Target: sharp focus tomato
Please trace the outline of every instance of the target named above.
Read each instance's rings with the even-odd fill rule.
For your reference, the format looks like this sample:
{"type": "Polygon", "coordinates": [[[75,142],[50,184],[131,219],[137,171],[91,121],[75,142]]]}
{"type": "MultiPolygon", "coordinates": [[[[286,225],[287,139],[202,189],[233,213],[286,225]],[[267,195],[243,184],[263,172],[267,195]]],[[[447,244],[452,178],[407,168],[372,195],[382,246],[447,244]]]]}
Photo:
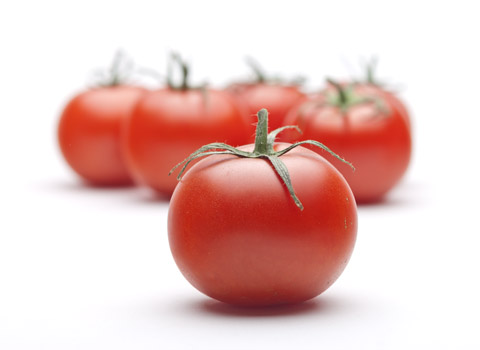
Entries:
{"type": "Polygon", "coordinates": [[[237,98],[240,103],[246,107],[245,110],[249,119],[253,116],[262,108],[266,108],[269,112],[269,118],[270,128],[273,130],[283,125],[283,121],[288,111],[295,105],[306,98],[296,85],[284,85],[276,83],[266,83],[240,84],[233,84],[228,90],[237,98]]]}
{"type": "MultiPolygon", "coordinates": [[[[332,159],[332,163],[345,177],[359,203],[372,202],[381,200],[389,190],[395,186],[404,174],[409,164],[411,153],[411,135],[408,119],[384,92],[378,89],[363,85],[355,85],[350,93],[351,105],[340,106],[335,103],[339,98],[333,87],[304,103],[299,105],[290,111],[285,120],[286,124],[298,125],[303,132],[300,138],[311,139],[319,139],[355,166],[356,170],[352,172],[350,168],[336,159],[332,159]],[[364,102],[357,103],[363,98],[364,102]]],[[[291,142],[298,140],[299,136],[289,133],[282,139],[291,142]]]]}
{"type": "Polygon", "coordinates": [[[69,102],[62,113],[58,130],[59,144],[64,157],[70,166],[85,180],[94,185],[122,185],[131,184],[132,180],[126,167],[121,150],[121,127],[134,105],[146,90],[140,87],[119,85],[113,86],[93,88],[78,95],[69,102]]]}
{"type": "Polygon", "coordinates": [[[125,146],[129,167],[138,182],[149,186],[161,194],[167,196],[171,195],[177,183],[176,179],[168,174],[173,165],[180,162],[189,155],[191,151],[209,142],[228,142],[236,145],[245,143],[247,124],[234,99],[226,92],[213,90],[185,89],[187,90],[167,88],[147,93],[135,107],[125,127],[125,146]]]}
{"type": "MultiPolygon", "coordinates": [[[[345,180],[333,166],[318,154],[303,147],[298,147],[278,157],[288,170],[292,188],[303,204],[303,211],[294,201],[278,171],[267,158],[258,158],[257,146],[261,143],[256,143],[254,152],[248,154],[246,158],[230,154],[211,155],[199,162],[188,171],[175,190],[171,199],[168,220],[168,227],[170,247],[178,267],[189,282],[206,295],[227,303],[249,306],[260,306],[301,302],[313,298],[327,289],[342,273],[351,255],[355,242],[357,227],[356,207],[353,195],[345,180]]],[[[285,149],[290,144],[278,143],[272,147],[272,153],[285,149]]],[[[241,152],[254,150],[254,145],[240,146],[241,152]]]]}

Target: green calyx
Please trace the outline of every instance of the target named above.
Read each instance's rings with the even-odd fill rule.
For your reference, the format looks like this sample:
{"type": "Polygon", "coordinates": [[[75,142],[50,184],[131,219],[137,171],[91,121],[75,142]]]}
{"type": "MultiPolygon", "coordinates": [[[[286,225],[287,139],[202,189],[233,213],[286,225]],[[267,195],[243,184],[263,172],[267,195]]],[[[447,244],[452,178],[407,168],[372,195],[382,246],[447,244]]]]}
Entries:
{"type": "Polygon", "coordinates": [[[385,90],[390,90],[394,87],[389,86],[390,84],[385,81],[379,80],[377,76],[378,57],[374,56],[367,60],[360,62],[361,67],[363,71],[363,75],[360,79],[356,79],[354,83],[357,84],[366,84],[375,86],[385,90]]]}
{"type": "Polygon", "coordinates": [[[207,100],[207,84],[205,83],[200,85],[192,86],[189,82],[190,70],[189,66],[186,61],[182,59],[182,58],[178,53],[172,52],[170,55],[170,59],[168,63],[167,71],[166,80],[167,85],[170,89],[180,91],[195,90],[199,90],[202,94],[205,101],[207,100]],[[179,84],[175,84],[173,77],[173,71],[175,65],[178,69],[179,67],[181,79],[179,84]]]}
{"type": "Polygon", "coordinates": [[[194,160],[203,157],[216,154],[228,154],[243,158],[262,158],[268,160],[272,165],[275,171],[280,177],[282,181],[286,186],[292,198],[299,209],[303,211],[304,207],[296,195],[292,185],[288,169],[280,157],[293,149],[303,144],[308,144],[316,146],[326,151],[336,158],[354,168],[352,164],[342,158],[320,142],[312,140],[301,141],[293,144],[280,151],[274,151],[274,143],[276,138],[279,133],[287,129],[295,129],[301,132],[297,126],[284,126],[268,133],[268,110],[262,109],[257,113],[258,121],[256,130],[255,145],[253,152],[244,151],[224,143],[211,143],[200,148],[174,167],[169,173],[170,176],[178,167],[182,167],[176,179],[180,180],[189,164],[194,160]]]}
{"type": "Polygon", "coordinates": [[[373,103],[379,112],[385,112],[385,109],[383,105],[382,101],[377,98],[371,97],[367,97],[359,96],[355,91],[355,84],[351,84],[343,85],[332,79],[327,78],[327,82],[335,88],[335,92],[331,93],[326,93],[327,100],[325,104],[339,108],[343,115],[345,115],[351,107],[359,105],[373,103]]]}
{"type": "Polygon", "coordinates": [[[371,102],[371,99],[368,99],[360,97],[354,92],[354,86],[350,84],[344,86],[339,83],[333,79],[327,78],[327,82],[335,88],[335,93],[327,93],[327,103],[332,106],[337,106],[344,114],[351,107],[360,104],[371,102]]]}
{"type": "Polygon", "coordinates": [[[111,66],[106,70],[102,69],[93,72],[93,80],[92,85],[95,87],[114,87],[122,85],[134,84],[138,83],[136,78],[143,78],[148,77],[153,79],[158,82],[161,82],[165,79],[158,73],[151,69],[143,67],[139,67],[135,65],[133,59],[122,50],[118,50],[115,54],[111,66]]]}
{"type": "Polygon", "coordinates": [[[362,64],[364,72],[365,72],[364,79],[358,83],[362,83],[376,86],[380,88],[386,89],[388,84],[386,82],[378,80],[376,72],[377,71],[378,61],[378,57],[374,56],[362,64]]]}
{"type": "Polygon", "coordinates": [[[271,84],[290,85],[299,86],[305,84],[305,77],[299,76],[295,77],[292,79],[285,79],[281,77],[276,75],[272,76],[268,75],[266,72],[256,60],[248,56],[244,59],[246,63],[253,72],[254,76],[254,84],[271,84]]]}
{"type": "Polygon", "coordinates": [[[134,71],[134,65],[132,60],[126,55],[124,51],[118,50],[115,55],[111,65],[108,70],[99,70],[94,72],[94,85],[104,87],[113,87],[125,84],[129,81],[134,71]]]}

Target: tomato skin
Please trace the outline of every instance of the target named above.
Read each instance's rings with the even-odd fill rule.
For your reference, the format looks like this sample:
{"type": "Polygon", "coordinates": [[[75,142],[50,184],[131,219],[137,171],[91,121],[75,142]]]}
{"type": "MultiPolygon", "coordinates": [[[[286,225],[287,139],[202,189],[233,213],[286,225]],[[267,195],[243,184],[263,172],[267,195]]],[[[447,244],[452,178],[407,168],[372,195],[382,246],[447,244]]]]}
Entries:
{"type": "MultiPolygon", "coordinates": [[[[353,164],[356,168],[354,173],[351,168],[333,157],[330,162],[343,174],[352,190],[358,203],[378,202],[397,184],[407,170],[411,155],[411,135],[409,122],[396,106],[392,105],[383,92],[366,88],[361,86],[354,89],[360,97],[376,97],[389,112],[379,112],[377,108],[373,103],[357,105],[349,108],[345,115],[335,106],[322,105],[325,101],[325,95],[321,94],[291,110],[285,120],[286,124],[298,125],[303,132],[301,136],[290,132],[286,133],[282,140],[293,142],[303,139],[313,139],[320,140],[336,153],[353,164]]],[[[325,153],[315,150],[321,154],[325,153]]]]}
{"type": "Polygon", "coordinates": [[[137,182],[149,186],[160,194],[166,196],[170,196],[178,182],[175,177],[168,175],[173,166],[185,159],[192,151],[208,143],[217,142],[225,142],[235,145],[246,143],[247,124],[234,99],[225,92],[214,90],[201,91],[197,89],[185,90],[176,90],[167,88],[148,93],[139,101],[125,125],[124,142],[129,168],[134,175],[137,182]]]}
{"type": "Polygon", "coordinates": [[[79,176],[92,185],[105,186],[116,186],[132,184],[132,179],[127,169],[122,152],[121,139],[121,130],[124,122],[134,105],[147,90],[136,86],[118,85],[120,86],[102,87],[94,88],[80,93],[68,102],[61,116],[58,128],[58,139],[60,148],[65,159],[70,166],[79,176]]]}
{"type": "Polygon", "coordinates": [[[407,107],[404,102],[400,100],[400,99],[396,94],[377,85],[369,83],[364,83],[362,84],[357,84],[357,91],[361,90],[362,91],[367,94],[375,96],[382,96],[383,99],[387,101],[387,103],[390,107],[398,112],[406,121],[410,129],[411,127],[411,119],[410,114],[407,107]]]}
{"type": "MultiPolygon", "coordinates": [[[[252,117],[256,115],[257,111],[265,107],[269,113],[269,129],[273,130],[284,125],[283,121],[288,111],[295,105],[306,98],[306,95],[301,92],[297,86],[293,85],[285,85],[269,83],[255,83],[251,84],[233,84],[228,90],[238,99],[239,103],[246,106],[245,110],[247,119],[252,123],[252,117]]],[[[252,136],[251,141],[254,141],[252,136]]]]}
{"type": "MultiPolygon", "coordinates": [[[[280,157],[290,171],[293,186],[304,207],[303,212],[295,205],[286,188],[267,160],[239,158],[231,155],[214,155],[200,161],[185,174],[171,198],[168,220],[169,241],[172,253],[181,272],[192,285],[208,296],[227,303],[248,306],[260,306],[296,303],[311,299],[326,290],[339,276],[344,269],[351,255],[355,242],[357,227],[356,205],[352,193],[344,179],[333,166],[316,153],[301,146],[280,157]]],[[[253,144],[240,149],[253,150],[253,144]]],[[[287,144],[277,144],[282,150],[287,144]]]]}

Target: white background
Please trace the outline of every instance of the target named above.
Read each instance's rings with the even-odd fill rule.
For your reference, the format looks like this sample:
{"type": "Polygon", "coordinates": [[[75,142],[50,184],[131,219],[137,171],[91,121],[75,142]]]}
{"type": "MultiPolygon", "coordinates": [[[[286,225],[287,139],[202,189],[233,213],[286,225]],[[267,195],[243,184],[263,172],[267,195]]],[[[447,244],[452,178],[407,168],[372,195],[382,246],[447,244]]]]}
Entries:
{"type": "Polygon", "coordinates": [[[479,247],[478,180],[480,63],[478,44],[480,23],[474,1],[292,1],[134,1],[1,1],[0,11],[0,349],[295,349],[479,349],[480,337],[475,334],[480,326],[479,247]],[[273,73],[307,75],[311,87],[319,87],[324,76],[345,77],[357,71],[359,57],[380,56],[379,75],[402,85],[402,97],[408,102],[413,118],[415,150],[409,173],[383,204],[360,207],[358,241],[352,260],[341,278],[323,295],[302,305],[278,309],[241,310],[218,303],[198,293],[179,273],[169,252],[166,230],[167,203],[153,201],[147,189],[93,189],[84,187],[64,163],[57,148],[55,134],[59,114],[67,99],[84,87],[90,70],[108,65],[116,48],[125,48],[140,64],[164,72],[167,51],[173,49],[183,53],[192,64],[194,82],[210,81],[216,87],[248,73],[242,57],[252,55],[273,73]]]}

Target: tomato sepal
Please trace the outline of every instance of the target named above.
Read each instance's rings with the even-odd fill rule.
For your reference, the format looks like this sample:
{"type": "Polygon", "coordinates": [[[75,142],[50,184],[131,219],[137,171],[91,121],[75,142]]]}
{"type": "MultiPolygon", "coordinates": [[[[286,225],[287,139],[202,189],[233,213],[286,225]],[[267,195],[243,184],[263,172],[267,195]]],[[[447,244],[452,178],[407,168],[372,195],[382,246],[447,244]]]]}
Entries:
{"type": "Polygon", "coordinates": [[[218,154],[229,154],[244,158],[263,158],[268,160],[272,165],[275,171],[280,177],[287,188],[290,195],[299,209],[304,210],[303,205],[295,193],[287,167],[279,157],[285,154],[291,150],[303,144],[308,144],[316,146],[326,151],[333,156],[348,165],[354,170],[354,166],[320,142],[313,140],[305,140],[294,143],[280,151],[274,151],[274,143],[276,138],[279,133],[287,129],[295,129],[301,132],[297,125],[283,126],[268,133],[268,111],[264,108],[257,112],[258,121],[256,130],[255,145],[253,152],[244,151],[224,143],[211,143],[201,147],[181,162],[176,165],[169,171],[169,176],[178,168],[182,166],[176,178],[180,181],[189,164],[194,160],[206,156],[218,154]]]}

